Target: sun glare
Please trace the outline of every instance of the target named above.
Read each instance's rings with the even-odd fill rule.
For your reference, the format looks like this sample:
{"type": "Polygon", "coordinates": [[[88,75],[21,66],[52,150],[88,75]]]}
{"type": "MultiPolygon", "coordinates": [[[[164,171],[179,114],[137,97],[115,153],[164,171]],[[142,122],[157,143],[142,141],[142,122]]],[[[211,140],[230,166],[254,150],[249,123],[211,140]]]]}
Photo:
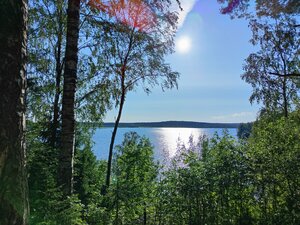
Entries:
{"type": "Polygon", "coordinates": [[[181,36],[183,37],[179,37],[176,42],[176,51],[180,53],[184,54],[189,52],[191,48],[191,39],[187,36],[181,36]]]}

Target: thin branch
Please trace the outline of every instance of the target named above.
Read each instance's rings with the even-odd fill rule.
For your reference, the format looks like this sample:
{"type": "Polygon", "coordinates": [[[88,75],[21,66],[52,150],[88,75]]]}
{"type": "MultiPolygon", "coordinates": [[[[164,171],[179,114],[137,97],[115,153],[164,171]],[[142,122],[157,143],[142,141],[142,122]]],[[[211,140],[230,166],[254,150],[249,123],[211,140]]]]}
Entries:
{"type": "Polygon", "coordinates": [[[106,86],[104,85],[106,84],[100,83],[96,85],[95,85],[92,90],[88,92],[78,99],[76,102],[77,107],[79,107],[81,102],[86,99],[86,98],[90,96],[96,92],[100,89],[106,86]]]}
{"type": "Polygon", "coordinates": [[[300,77],[300,74],[295,73],[287,74],[284,75],[284,74],[277,73],[269,72],[270,75],[274,75],[280,77],[285,77],[289,78],[294,77],[300,77]]]}
{"type": "Polygon", "coordinates": [[[176,1],[178,5],[180,10],[183,11],[183,9],[181,5],[181,2],[178,0],[176,0],[176,1]]]}
{"type": "Polygon", "coordinates": [[[126,86],[125,89],[127,89],[131,87],[140,80],[143,79],[145,79],[149,77],[159,77],[159,75],[148,74],[148,75],[141,76],[136,78],[135,79],[130,81],[126,86]]]}

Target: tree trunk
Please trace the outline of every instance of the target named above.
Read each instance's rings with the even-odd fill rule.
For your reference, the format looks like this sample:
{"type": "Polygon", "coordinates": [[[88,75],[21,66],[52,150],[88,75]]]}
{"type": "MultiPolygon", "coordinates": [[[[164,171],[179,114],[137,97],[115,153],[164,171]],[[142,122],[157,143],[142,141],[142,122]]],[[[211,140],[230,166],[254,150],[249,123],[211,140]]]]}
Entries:
{"type": "Polygon", "coordinates": [[[61,60],[61,56],[62,40],[63,33],[62,26],[63,26],[62,21],[62,10],[60,5],[59,5],[57,10],[58,10],[58,27],[59,32],[57,38],[57,46],[55,50],[56,52],[55,56],[56,60],[56,86],[54,99],[53,110],[52,130],[51,141],[51,146],[53,147],[57,147],[57,136],[59,125],[59,100],[61,93],[61,87],[60,89],[62,74],[63,64],[61,60]]]}
{"type": "Polygon", "coordinates": [[[284,106],[284,116],[287,117],[288,117],[288,107],[287,92],[287,86],[286,81],[287,81],[286,79],[288,78],[284,77],[283,80],[283,92],[284,104],[283,102],[284,106]]]}
{"type": "Polygon", "coordinates": [[[0,225],[25,225],[28,221],[28,194],[26,166],[26,159],[25,138],[24,134],[25,128],[25,91],[26,85],[27,27],[27,18],[28,8],[26,0],[1,0],[0,7],[0,100],[0,191],[0,225]]]}
{"type": "Polygon", "coordinates": [[[125,100],[126,91],[125,86],[125,73],[123,70],[121,78],[122,87],[120,103],[118,114],[117,118],[115,122],[113,131],[112,135],[109,149],[109,153],[107,167],[106,186],[105,186],[103,194],[105,194],[110,185],[111,168],[113,151],[115,139],[117,132],[118,127],[121,117],[124,104],[125,100]]]}
{"type": "Polygon", "coordinates": [[[126,55],[125,56],[123,64],[121,70],[121,94],[120,105],[117,118],[115,122],[115,123],[112,135],[109,149],[109,153],[107,166],[107,170],[106,183],[101,192],[105,195],[110,185],[111,168],[113,151],[115,139],[118,127],[121,117],[124,104],[125,100],[126,93],[125,76],[127,63],[130,52],[132,47],[133,41],[133,39],[134,29],[132,29],[130,37],[130,40],[126,55]]]}
{"type": "Polygon", "coordinates": [[[75,132],[75,119],[74,110],[75,96],[77,77],[78,49],[79,27],[79,22],[80,18],[79,14],[80,10],[80,0],[68,0],[67,21],[67,27],[66,48],[65,57],[64,80],[63,90],[62,109],[62,149],[60,153],[59,164],[59,184],[61,185],[64,195],[68,195],[72,194],[73,184],[73,162],[74,154],[75,132]]]}

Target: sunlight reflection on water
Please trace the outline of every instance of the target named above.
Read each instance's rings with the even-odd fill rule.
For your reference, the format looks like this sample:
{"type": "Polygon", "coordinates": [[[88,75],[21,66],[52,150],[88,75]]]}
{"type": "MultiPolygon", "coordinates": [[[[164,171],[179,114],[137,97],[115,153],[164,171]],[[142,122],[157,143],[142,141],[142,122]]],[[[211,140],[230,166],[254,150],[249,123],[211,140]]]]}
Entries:
{"type": "MultiPolygon", "coordinates": [[[[216,131],[221,136],[223,129],[207,128],[209,129],[199,128],[119,128],[117,134],[116,138],[115,145],[121,144],[125,133],[130,132],[137,132],[140,136],[144,136],[150,139],[150,141],[154,147],[154,157],[160,160],[166,157],[173,157],[176,152],[178,144],[182,145],[183,144],[188,145],[191,134],[193,137],[194,141],[198,141],[199,136],[206,135],[211,138],[216,131]]],[[[98,159],[107,159],[108,155],[108,150],[111,136],[112,132],[112,128],[98,128],[93,137],[94,145],[93,149],[98,159]]],[[[236,129],[228,129],[229,133],[230,134],[235,137],[237,132],[236,129]]]]}
{"type": "Polygon", "coordinates": [[[179,144],[183,144],[187,145],[191,136],[193,136],[195,141],[200,136],[204,135],[205,133],[202,129],[190,128],[159,128],[153,132],[156,132],[159,139],[158,143],[160,144],[160,149],[168,153],[169,157],[173,157],[175,154],[177,149],[177,145],[179,144]]]}

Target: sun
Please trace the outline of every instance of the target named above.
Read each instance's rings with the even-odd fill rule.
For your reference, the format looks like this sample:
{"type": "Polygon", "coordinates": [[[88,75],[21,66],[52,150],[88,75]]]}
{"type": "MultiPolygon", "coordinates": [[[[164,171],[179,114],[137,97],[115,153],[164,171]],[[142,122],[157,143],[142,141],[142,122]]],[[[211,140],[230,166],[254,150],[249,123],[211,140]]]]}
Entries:
{"type": "Polygon", "coordinates": [[[189,52],[191,48],[191,39],[187,36],[183,36],[179,37],[176,41],[176,47],[175,47],[177,52],[184,54],[189,52]]]}

